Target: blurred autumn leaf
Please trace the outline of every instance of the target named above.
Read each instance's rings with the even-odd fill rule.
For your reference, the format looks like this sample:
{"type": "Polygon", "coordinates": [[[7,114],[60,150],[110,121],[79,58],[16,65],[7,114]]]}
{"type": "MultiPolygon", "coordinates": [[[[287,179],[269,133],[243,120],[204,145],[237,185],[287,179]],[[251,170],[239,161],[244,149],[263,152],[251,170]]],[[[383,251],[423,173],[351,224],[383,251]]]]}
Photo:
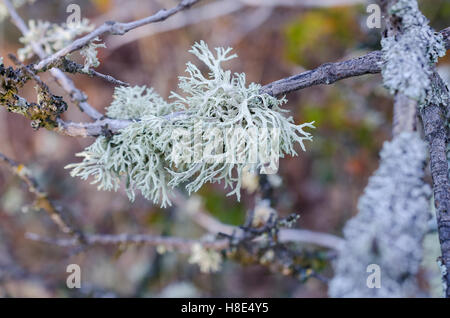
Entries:
{"type": "Polygon", "coordinates": [[[110,0],[91,0],[92,3],[98,11],[104,13],[108,11],[112,8],[112,1],[110,0]]]}
{"type": "Polygon", "coordinates": [[[288,59],[295,63],[310,67],[321,63],[325,61],[334,60],[346,50],[357,42],[360,33],[358,25],[357,12],[356,8],[346,7],[323,10],[317,10],[309,11],[299,16],[297,20],[288,25],[285,29],[286,47],[286,54],[288,59]]]}

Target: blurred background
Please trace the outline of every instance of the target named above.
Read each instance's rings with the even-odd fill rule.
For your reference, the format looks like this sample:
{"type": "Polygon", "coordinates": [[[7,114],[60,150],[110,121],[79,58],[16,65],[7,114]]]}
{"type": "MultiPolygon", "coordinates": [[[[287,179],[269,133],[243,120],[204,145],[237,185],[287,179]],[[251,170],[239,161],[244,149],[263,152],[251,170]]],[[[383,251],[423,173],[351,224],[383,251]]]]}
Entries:
{"type": "MultiPolygon", "coordinates": [[[[198,61],[187,52],[195,41],[203,40],[210,46],[232,46],[239,57],[224,65],[236,72],[246,72],[248,82],[264,84],[314,68],[324,63],[342,60],[379,49],[379,29],[369,30],[366,25],[367,15],[365,1],[275,1],[226,0],[222,1],[205,1],[162,22],[135,30],[124,36],[109,36],[104,39],[108,48],[99,50],[101,65],[97,70],[132,84],[152,86],[166,99],[172,91],[177,91],[177,77],[184,74],[186,61],[198,61]]],[[[46,213],[32,209],[33,197],[21,181],[0,164],[0,297],[77,297],[82,296],[105,297],[124,296],[153,297],[327,297],[327,284],[312,277],[305,281],[273,271],[260,265],[244,265],[226,260],[221,271],[214,274],[201,274],[197,266],[187,263],[188,256],[175,253],[158,253],[154,248],[143,246],[96,247],[80,252],[29,241],[23,236],[26,231],[53,237],[62,236],[46,213]],[[69,290],[66,286],[66,266],[73,263],[79,264],[82,270],[82,290],[69,290]]],[[[383,142],[391,137],[392,99],[382,85],[380,75],[369,75],[342,81],[330,86],[313,87],[289,94],[287,107],[297,123],[315,121],[314,140],[300,156],[281,160],[279,175],[283,183],[274,189],[274,206],[281,216],[299,212],[301,217],[296,227],[342,236],[341,231],[346,221],[357,213],[356,205],[369,177],[378,166],[378,154],[383,142]]],[[[205,233],[185,215],[185,205],[162,210],[139,196],[132,205],[122,189],[118,193],[97,191],[95,186],[71,177],[64,166],[80,160],[73,155],[83,150],[94,139],[70,138],[45,130],[33,131],[28,120],[1,108],[0,113],[0,152],[28,167],[52,199],[70,213],[70,217],[88,233],[141,233],[197,238],[205,233]]],[[[150,15],[163,7],[172,8],[178,1],[160,0],[145,1],[137,0],[37,0],[34,4],[20,8],[19,12],[24,19],[46,20],[55,23],[64,23],[67,17],[66,8],[69,3],[80,4],[82,17],[89,18],[96,26],[108,20],[130,21],[150,15]]],[[[247,211],[252,208],[255,194],[250,187],[242,192],[241,203],[234,197],[226,197],[226,191],[219,185],[205,185],[195,197],[208,213],[227,224],[242,225],[247,211]]],[[[101,112],[111,103],[114,86],[100,79],[79,75],[71,75],[77,86],[87,94],[91,105],[101,112]]],[[[447,27],[450,20],[450,2],[446,0],[419,1],[422,10],[437,31],[447,27]]],[[[6,18],[0,26],[0,55],[5,57],[5,64],[12,65],[6,56],[20,47],[18,30],[6,18]]],[[[75,121],[89,121],[72,103],[63,118],[75,121]]],[[[438,63],[441,74],[449,80],[450,60],[447,56],[438,63]]],[[[54,93],[67,97],[48,75],[42,75],[54,93]]],[[[424,290],[432,289],[428,269],[424,266],[422,283],[424,290]]],[[[21,94],[31,100],[35,98],[34,84],[28,84],[21,94]]],[[[330,277],[334,274],[328,261],[320,265],[322,275],[330,277]]]]}

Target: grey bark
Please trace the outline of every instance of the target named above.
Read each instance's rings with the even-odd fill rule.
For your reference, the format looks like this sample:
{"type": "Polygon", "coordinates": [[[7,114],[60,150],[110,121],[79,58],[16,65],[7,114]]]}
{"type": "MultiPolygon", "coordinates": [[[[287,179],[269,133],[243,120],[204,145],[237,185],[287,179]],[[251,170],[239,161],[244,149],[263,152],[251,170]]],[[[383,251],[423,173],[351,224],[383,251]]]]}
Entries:
{"type": "MultiPolygon", "coordinates": [[[[440,105],[435,103],[431,103],[421,109],[421,117],[423,122],[425,137],[429,144],[430,152],[430,165],[433,182],[433,187],[438,226],[438,230],[441,247],[442,257],[441,261],[442,265],[441,271],[446,274],[442,276],[446,286],[445,296],[450,299],[450,213],[449,209],[450,195],[450,185],[448,171],[447,148],[447,129],[446,110],[450,105],[440,105]]],[[[440,92],[443,90],[448,93],[447,87],[436,72],[432,78],[433,87],[435,91],[440,92]]]]}

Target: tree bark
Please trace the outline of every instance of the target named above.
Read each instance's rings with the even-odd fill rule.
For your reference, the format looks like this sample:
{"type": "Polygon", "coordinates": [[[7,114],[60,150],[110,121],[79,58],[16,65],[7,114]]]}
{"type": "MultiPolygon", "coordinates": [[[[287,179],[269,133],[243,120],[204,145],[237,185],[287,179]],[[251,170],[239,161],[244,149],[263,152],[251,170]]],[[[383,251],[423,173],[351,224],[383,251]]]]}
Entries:
{"type": "Polygon", "coordinates": [[[439,105],[431,104],[422,108],[421,113],[424,128],[425,136],[429,144],[430,150],[430,165],[433,182],[434,199],[435,203],[438,226],[438,230],[442,256],[441,263],[442,261],[441,269],[446,287],[445,294],[447,298],[450,298],[450,223],[449,204],[450,196],[449,192],[450,188],[448,173],[447,146],[446,142],[447,132],[444,109],[439,105]]]}

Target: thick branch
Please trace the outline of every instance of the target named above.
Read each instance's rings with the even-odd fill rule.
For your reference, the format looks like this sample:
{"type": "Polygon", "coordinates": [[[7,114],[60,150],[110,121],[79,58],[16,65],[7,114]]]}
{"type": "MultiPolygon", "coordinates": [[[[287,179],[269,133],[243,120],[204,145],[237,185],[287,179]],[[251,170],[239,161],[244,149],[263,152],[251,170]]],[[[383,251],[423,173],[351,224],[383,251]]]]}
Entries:
{"type": "Polygon", "coordinates": [[[285,94],[294,91],[317,85],[327,84],[328,85],[334,83],[339,80],[362,75],[380,73],[381,71],[380,63],[382,59],[382,55],[380,51],[375,51],[360,57],[341,62],[331,63],[324,64],[315,69],[308,71],[283,79],[271,83],[266,85],[262,88],[262,92],[275,96],[285,94]]]}
{"type": "MultiPolygon", "coordinates": [[[[443,105],[431,104],[421,108],[421,115],[423,123],[425,135],[430,147],[430,161],[431,173],[433,181],[434,198],[437,216],[439,237],[441,245],[442,259],[442,263],[446,270],[446,274],[443,278],[447,286],[446,293],[446,297],[450,297],[450,208],[450,185],[448,173],[447,146],[447,127],[445,109],[449,107],[450,105],[443,105]]],[[[434,73],[432,80],[432,87],[437,93],[444,92],[448,93],[447,87],[438,74],[434,73]]]]}
{"type": "MultiPolygon", "coordinates": [[[[379,51],[374,51],[363,56],[350,59],[346,61],[333,63],[326,63],[313,70],[308,71],[283,79],[271,83],[266,85],[262,88],[262,92],[274,95],[282,95],[294,91],[317,85],[327,84],[328,85],[347,78],[369,74],[381,73],[382,53],[379,51]]],[[[447,49],[450,49],[450,27],[441,31],[440,34],[442,34],[447,49]]]]}

